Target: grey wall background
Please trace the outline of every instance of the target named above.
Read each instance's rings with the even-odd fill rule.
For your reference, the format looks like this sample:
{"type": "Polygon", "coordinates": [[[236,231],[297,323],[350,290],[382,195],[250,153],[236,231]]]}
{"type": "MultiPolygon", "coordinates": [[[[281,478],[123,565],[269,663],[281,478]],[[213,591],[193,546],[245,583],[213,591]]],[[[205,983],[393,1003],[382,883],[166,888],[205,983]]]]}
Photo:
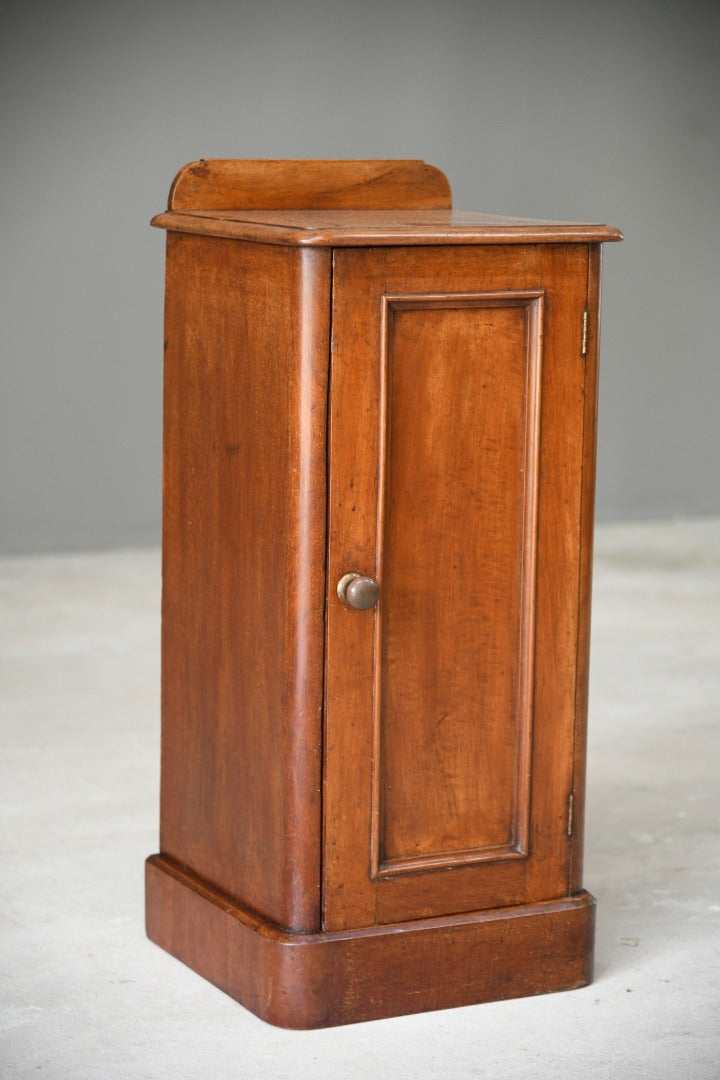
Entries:
{"type": "Polygon", "coordinates": [[[199,157],[421,157],[448,172],[457,206],[491,212],[609,222],[625,229],[626,242],[605,248],[598,515],[603,519],[720,513],[718,319],[720,228],[720,5],[707,3],[471,2],[467,0],[400,2],[156,2],[121,4],[6,3],[3,19],[0,184],[2,213],[0,487],[3,551],[93,548],[159,540],[163,235],[147,227],[149,216],[163,208],[171,179],[181,164],[199,157]]]}

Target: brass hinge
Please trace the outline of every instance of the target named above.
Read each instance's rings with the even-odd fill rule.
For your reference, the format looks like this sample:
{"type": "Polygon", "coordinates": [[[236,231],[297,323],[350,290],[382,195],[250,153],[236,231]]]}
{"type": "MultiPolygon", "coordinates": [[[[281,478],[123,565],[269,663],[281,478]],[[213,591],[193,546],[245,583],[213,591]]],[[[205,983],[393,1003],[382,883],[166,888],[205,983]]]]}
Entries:
{"type": "Polygon", "coordinates": [[[584,310],[582,314],[582,326],[581,349],[581,356],[585,358],[587,354],[588,336],[588,326],[589,314],[588,310],[584,310]]]}
{"type": "Polygon", "coordinates": [[[567,833],[567,837],[571,837],[573,835],[574,819],[574,794],[572,791],[568,797],[567,833]]]}

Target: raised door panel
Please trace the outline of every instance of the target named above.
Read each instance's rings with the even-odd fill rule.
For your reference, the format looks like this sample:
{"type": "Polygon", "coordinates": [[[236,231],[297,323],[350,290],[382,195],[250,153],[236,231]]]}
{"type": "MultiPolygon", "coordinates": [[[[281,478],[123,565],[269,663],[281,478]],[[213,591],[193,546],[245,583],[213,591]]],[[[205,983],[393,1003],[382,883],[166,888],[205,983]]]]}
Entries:
{"type": "Polygon", "coordinates": [[[584,367],[580,352],[582,313],[586,300],[587,246],[335,252],[331,381],[324,850],[324,926],[335,929],[512,904],[563,895],[567,890],[567,800],[572,784],[573,718],[578,558],[584,367]],[[359,612],[343,607],[335,592],[336,582],[350,570],[375,576],[381,588],[377,608],[359,612]]]}
{"type": "Polygon", "coordinates": [[[523,552],[535,536],[535,506],[542,294],[513,291],[464,295],[385,297],[385,306],[377,570],[383,592],[376,619],[374,723],[378,741],[373,842],[375,875],[525,855],[528,795],[527,749],[529,732],[526,689],[532,673],[532,639],[528,636],[533,594],[532,556],[522,582],[523,552]]]}

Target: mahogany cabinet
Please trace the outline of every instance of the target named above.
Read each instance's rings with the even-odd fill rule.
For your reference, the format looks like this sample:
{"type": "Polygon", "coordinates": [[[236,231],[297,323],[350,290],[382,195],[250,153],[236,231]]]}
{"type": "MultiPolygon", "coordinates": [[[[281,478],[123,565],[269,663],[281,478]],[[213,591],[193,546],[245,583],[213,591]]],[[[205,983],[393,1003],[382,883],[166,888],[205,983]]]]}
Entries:
{"type": "Polygon", "coordinates": [[[532,221],[453,211],[443,173],[418,161],[205,161],[185,166],[172,185],[169,209],[152,222],[168,231],[165,343],[161,851],[147,862],[147,925],[150,938],[268,1021],[289,1027],[315,1027],[575,987],[591,979],[594,901],[581,885],[581,868],[595,438],[600,245],[621,235],[608,226],[532,221]]]}

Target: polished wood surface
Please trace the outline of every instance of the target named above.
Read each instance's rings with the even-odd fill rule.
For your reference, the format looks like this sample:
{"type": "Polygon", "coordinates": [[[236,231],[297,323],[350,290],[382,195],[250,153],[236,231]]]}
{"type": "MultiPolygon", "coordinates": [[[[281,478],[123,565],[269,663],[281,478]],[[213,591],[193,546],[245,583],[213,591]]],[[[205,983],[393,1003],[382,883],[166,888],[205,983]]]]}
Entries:
{"type": "Polygon", "coordinates": [[[296,931],[319,927],[320,793],[325,541],[325,439],[322,425],[326,396],[330,272],[328,253],[169,235],[167,256],[162,663],[163,717],[161,818],[161,850],[269,919],[296,931]]]}
{"type": "Polygon", "coordinates": [[[215,210],[173,211],[160,214],[152,219],[152,225],[174,231],[229,237],[265,243],[328,247],[469,244],[586,243],[622,240],[620,231],[607,225],[548,221],[507,217],[456,210],[409,211],[405,210],[377,211],[347,210],[341,211],[289,210],[283,211],[231,209],[219,211],[215,210]]]}
{"type": "Polygon", "coordinates": [[[317,1027],[583,985],[591,975],[594,904],[582,885],[582,862],[601,242],[621,238],[611,227],[450,212],[443,174],[419,162],[209,162],[186,166],[173,185],[170,210],[153,221],[167,230],[163,579],[163,717],[160,854],[147,860],[147,924],[150,937],[264,1018],[290,1027],[317,1027]],[[337,584],[351,572],[378,581],[378,602],[356,611],[338,597],[337,584]]]}
{"type": "Polygon", "coordinates": [[[168,201],[168,210],[267,209],[338,209],[347,208],[376,210],[401,208],[414,209],[444,208],[451,206],[451,193],[447,179],[440,170],[419,160],[241,160],[203,159],[184,166],[173,181],[168,201]]]}
{"type": "Polygon", "coordinates": [[[575,703],[575,721],[573,737],[574,755],[572,789],[572,818],[570,830],[570,858],[568,892],[573,894],[582,888],[583,864],[589,677],[594,515],[598,404],[598,361],[599,357],[601,245],[590,247],[588,287],[588,326],[585,361],[585,391],[582,450],[582,482],[579,529],[579,573],[577,607],[578,628],[575,703]]]}
{"type": "Polygon", "coordinates": [[[536,488],[542,294],[513,293],[390,299],[385,332],[383,442],[380,467],[378,572],[382,585],[375,653],[378,803],[378,873],[452,866],[460,860],[496,859],[525,853],[528,795],[527,753],[530,725],[528,685],[532,678],[532,644],[520,628],[531,622],[534,574],[521,575],[524,536],[532,543],[537,526],[533,493],[536,488]],[[507,662],[520,647],[518,663],[507,662]]]}
{"type": "Polygon", "coordinates": [[[324,925],[332,930],[563,896],[568,890],[568,837],[564,822],[572,789],[585,388],[585,366],[581,353],[582,316],[587,300],[588,247],[537,245],[518,255],[508,248],[336,252],[331,384],[326,695],[324,925]],[[381,599],[376,611],[353,612],[333,601],[334,584],[350,569],[378,578],[381,599]]]}
{"type": "Polygon", "coordinates": [[[581,987],[591,980],[595,903],[588,893],[532,905],[375,927],[354,932],[290,934],[261,920],[166,859],[154,857],[147,862],[148,934],[153,940],[269,1023],[290,1028],[319,1028],[581,987]]]}

